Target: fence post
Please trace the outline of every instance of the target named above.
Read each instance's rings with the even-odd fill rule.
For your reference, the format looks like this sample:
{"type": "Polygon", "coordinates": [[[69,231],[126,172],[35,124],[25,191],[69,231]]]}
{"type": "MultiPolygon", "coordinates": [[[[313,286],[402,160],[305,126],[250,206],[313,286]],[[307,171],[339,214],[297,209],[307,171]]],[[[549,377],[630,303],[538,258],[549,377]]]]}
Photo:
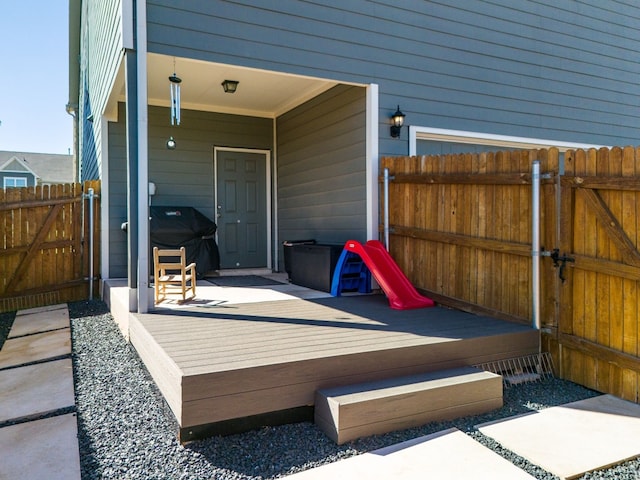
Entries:
{"type": "Polygon", "coordinates": [[[88,198],[89,202],[88,211],[89,209],[89,300],[93,300],[94,280],[94,200],[96,196],[93,188],[88,188],[88,195],[84,195],[85,198],[88,198]]]}
{"type": "Polygon", "coordinates": [[[532,325],[536,330],[540,330],[540,230],[540,164],[539,160],[534,160],[532,167],[532,298],[532,325]]]}
{"type": "Polygon", "coordinates": [[[384,245],[388,252],[389,249],[389,180],[390,182],[389,169],[384,167],[384,231],[384,245]]]}

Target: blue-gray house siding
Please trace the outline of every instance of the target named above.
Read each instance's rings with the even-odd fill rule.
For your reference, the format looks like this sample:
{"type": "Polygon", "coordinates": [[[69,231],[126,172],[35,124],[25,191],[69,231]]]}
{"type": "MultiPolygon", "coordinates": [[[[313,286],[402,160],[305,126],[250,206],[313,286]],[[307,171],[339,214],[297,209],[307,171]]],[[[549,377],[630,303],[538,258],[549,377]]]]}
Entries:
{"type": "MultiPolygon", "coordinates": [[[[398,105],[406,115],[405,125],[562,142],[609,145],[638,144],[640,119],[640,4],[627,0],[400,0],[389,2],[374,0],[191,0],[146,0],[146,51],[156,57],[194,60],[325,80],[332,88],[284,112],[254,117],[211,111],[183,110],[178,151],[168,152],[163,145],[170,134],[167,109],[155,97],[139,133],[148,137],[141,161],[159,190],[153,202],[191,204],[213,217],[212,149],[216,146],[263,149],[272,152],[273,204],[272,240],[314,237],[327,242],[339,242],[352,237],[363,240],[371,233],[371,206],[377,203],[370,184],[377,160],[371,156],[402,155],[409,153],[409,134],[405,126],[399,139],[389,136],[389,118],[398,105]],[[377,137],[371,134],[366,122],[377,118],[377,137]]],[[[127,217],[127,134],[123,105],[113,108],[125,95],[123,61],[136,52],[124,47],[128,24],[122,10],[137,3],[124,0],[83,0],[80,37],[78,137],[82,179],[100,177],[108,154],[110,277],[127,275],[127,260],[126,238],[119,226],[127,217]]],[[[167,83],[167,77],[147,78],[147,72],[138,72],[147,84],[167,83]]],[[[125,80],[135,84],[134,73],[125,80]]]]}
{"type": "Polygon", "coordinates": [[[364,125],[365,121],[364,101],[365,93],[363,88],[340,85],[280,117],[277,121],[278,139],[278,200],[279,238],[283,240],[307,239],[312,238],[322,243],[342,243],[350,239],[365,241],[366,223],[366,166],[364,125]]]}
{"type": "Polygon", "coordinates": [[[148,1],[148,49],[153,52],[364,84],[379,84],[380,126],[380,154],[407,154],[407,143],[388,137],[388,118],[399,103],[408,124],[496,134],[615,145],[637,143],[640,114],[640,35],[640,6],[632,2],[591,0],[545,0],[437,1],[407,0],[384,2],[369,0],[276,1],[258,0],[183,3],[167,0],[148,1]]]}
{"type": "Polygon", "coordinates": [[[81,160],[80,165],[80,181],[101,178],[103,142],[100,117],[108,102],[123,55],[122,24],[122,0],[111,1],[83,1],[81,14],[80,49],[81,53],[80,64],[78,111],[79,120],[78,149],[81,160]]]}

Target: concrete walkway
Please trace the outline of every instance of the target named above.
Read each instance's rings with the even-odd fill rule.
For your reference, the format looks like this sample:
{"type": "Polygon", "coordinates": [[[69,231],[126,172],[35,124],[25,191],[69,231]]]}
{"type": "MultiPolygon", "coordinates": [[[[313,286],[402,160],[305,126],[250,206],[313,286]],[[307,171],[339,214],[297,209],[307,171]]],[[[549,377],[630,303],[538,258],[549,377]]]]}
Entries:
{"type": "Polygon", "coordinates": [[[0,450],[2,457],[0,464],[0,478],[41,478],[67,480],[81,479],[71,351],[70,321],[67,304],[18,311],[8,338],[0,351],[0,450]]]}

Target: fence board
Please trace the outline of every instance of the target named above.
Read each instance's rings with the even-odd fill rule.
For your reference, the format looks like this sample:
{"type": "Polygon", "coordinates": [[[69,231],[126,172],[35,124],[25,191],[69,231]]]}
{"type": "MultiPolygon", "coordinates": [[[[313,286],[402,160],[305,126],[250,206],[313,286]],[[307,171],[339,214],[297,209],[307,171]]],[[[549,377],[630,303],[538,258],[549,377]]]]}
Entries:
{"type": "MultiPolygon", "coordinates": [[[[617,275],[609,276],[609,288],[612,295],[608,300],[610,323],[610,330],[609,335],[610,341],[609,346],[621,352],[623,348],[623,307],[625,303],[623,284],[623,279],[617,275]]],[[[609,191],[610,198],[608,206],[617,228],[617,232],[608,232],[610,237],[622,243],[622,249],[617,247],[615,241],[610,241],[610,255],[608,259],[616,263],[621,263],[624,256],[630,260],[634,258],[635,246],[626,235],[621,223],[617,220],[622,218],[622,191],[609,191]]],[[[622,148],[616,147],[611,150],[609,165],[609,176],[622,177],[622,148]]],[[[621,387],[621,372],[612,372],[614,376],[614,383],[621,387]]],[[[615,390],[621,390],[621,388],[611,387],[615,390]]]]}
{"type": "MultiPolygon", "coordinates": [[[[542,162],[541,164],[544,168],[543,172],[552,176],[549,180],[541,183],[541,221],[543,225],[541,232],[541,243],[546,249],[559,248],[560,252],[568,252],[561,246],[562,238],[560,231],[560,222],[559,213],[562,206],[557,204],[561,196],[560,185],[560,164],[558,149],[552,148],[546,151],[539,151],[542,162]]],[[[544,258],[541,264],[541,316],[542,325],[547,328],[556,328],[559,316],[559,305],[558,298],[563,284],[560,279],[558,269],[554,267],[553,263],[544,258]]],[[[570,277],[570,272],[565,271],[565,277],[570,277]]]]}
{"type": "MultiPolygon", "coordinates": [[[[466,247],[465,252],[466,258],[459,274],[465,281],[464,289],[469,292],[469,301],[473,303],[477,303],[478,289],[478,279],[476,275],[466,273],[477,271],[477,249],[470,247],[466,247]]],[[[479,216],[478,210],[478,185],[472,184],[470,188],[465,191],[463,189],[463,194],[469,195],[471,202],[463,202],[464,208],[464,217],[463,236],[470,237],[477,229],[477,220],[479,216]]],[[[478,176],[479,162],[474,162],[471,154],[465,154],[463,171],[470,172],[472,176],[478,176]]]]}
{"type": "MultiPolygon", "coordinates": [[[[611,321],[608,299],[614,295],[610,287],[610,275],[598,273],[596,277],[596,315],[594,319],[596,327],[596,343],[606,347],[610,346],[610,327],[611,321]]],[[[601,204],[606,205],[611,202],[611,193],[608,189],[597,193],[591,190],[581,190],[588,194],[589,203],[587,207],[594,211],[596,218],[596,257],[608,260],[611,258],[611,241],[607,231],[609,219],[607,213],[595,207],[591,202],[596,194],[601,204]]],[[[595,388],[601,391],[607,391],[611,380],[609,364],[596,358],[595,367],[595,388]]],[[[609,176],[609,150],[602,150],[598,152],[596,163],[596,175],[604,177],[609,176]]]]}
{"type": "MultiPolygon", "coordinates": [[[[469,301],[481,305],[485,305],[487,301],[487,283],[483,275],[487,271],[488,265],[487,252],[481,248],[476,248],[477,263],[475,263],[476,271],[471,270],[471,274],[475,280],[475,294],[469,295],[469,301]]],[[[489,187],[485,185],[478,185],[477,207],[478,215],[478,220],[474,230],[478,238],[488,238],[488,233],[487,228],[489,211],[491,213],[491,207],[489,203],[491,197],[488,191],[489,187]]],[[[488,163],[487,153],[481,153],[478,157],[473,159],[473,163],[477,163],[477,177],[481,178],[487,175],[488,170],[487,161],[488,163]]]]}
{"type": "MultiPolygon", "coordinates": [[[[585,306],[585,331],[584,336],[587,340],[596,341],[598,334],[598,298],[597,294],[599,278],[597,272],[591,272],[586,277],[585,293],[583,291],[585,306]]],[[[593,259],[598,258],[598,240],[596,218],[594,213],[585,206],[585,222],[582,226],[585,230],[585,254],[593,259]]],[[[598,383],[596,378],[597,364],[596,357],[589,355],[585,355],[582,375],[584,384],[590,388],[597,388],[598,383]]],[[[587,153],[587,159],[584,173],[588,175],[596,176],[597,151],[591,148],[587,153]]],[[[575,299],[574,304],[580,300],[575,299]]]]}
{"type": "MultiPolygon", "coordinates": [[[[527,258],[517,258],[515,267],[513,270],[517,284],[514,291],[515,305],[515,310],[518,317],[525,318],[532,297],[529,289],[530,281],[527,270],[526,265],[527,258]]],[[[518,196],[517,200],[519,206],[514,212],[517,229],[517,233],[513,239],[519,243],[523,242],[523,237],[527,235],[531,226],[531,195],[530,191],[525,191],[521,188],[517,188],[516,192],[518,196]]],[[[530,166],[530,162],[528,152],[523,152],[517,156],[517,165],[516,171],[526,171],[530,166]]]]}
{"type": "MultiPolygon", "coordinates": [[[[513,265],[510,256],[502,254],[500,259],[501,263],[501,273],[502,281],[500,282],[501,291],[498,299],[496,299],[496,304],[499,310],[511,312],[517,316],[517,312],[514,308],[515,298],[513,298],[513,265]]],[[[502,218],[500,224],[500,239],[504,241],[511,241],[514,223],[513,211],[519,207],[515,194],[514,189],[508,186],[500,186],[501,194],[501,204],[502,218]]],[[[500,166],[500,173],[511,173],[513,159],[510,152],[498,152],[501,157],[500,166]]]]}
{"type": "MultiPolygon", "coordinates": [[[[573,329],[577,338],[595,339],[595,304],[593,292],[595,292],[596,273],[588,270],[576,270],[584,278],[582,283],[575,283],[573,299],[574,311],[574,317],[569,319],[575,327],[573,329]],[[575,290],[575,288],[581,285],[582,289],[575,290]],[[579,311],[580,305],[584,308],[579,311]]],[[[574,230],[577,238],[582,238],[582,251],[575,242],[575,253],[582,252],[591,258],[595,258],[595,234],[587,229],[586,225],[593,225],[595,219],[590,219],[590,214],[585,207],[584,202],[575,201],[576,217],[576,222],[574,230]]],[[[567,350],[568,358],[575,357],[575,361],[571,363],[572,367],[570,379],[587,386],[594,388],[594,382],[587,378],[586,372],[588,368],[593,370],[594,360],[576,351],[572,356],[571,350],[567,350]]],[[[576,175],[582,174],[586,175],[588,171],[589,155],[594,151],[586,152],[581,150],[576,153],[576,175]]]]}

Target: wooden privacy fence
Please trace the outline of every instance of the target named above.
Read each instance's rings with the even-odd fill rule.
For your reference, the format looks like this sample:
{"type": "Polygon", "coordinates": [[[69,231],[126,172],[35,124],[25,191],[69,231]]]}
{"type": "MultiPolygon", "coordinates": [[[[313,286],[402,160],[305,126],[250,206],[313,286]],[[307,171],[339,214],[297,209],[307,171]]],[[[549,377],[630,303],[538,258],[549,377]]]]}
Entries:
{"type": "Polygon", "coordinates": [[[94,272],[99,272],[99,203],[100,181],[92,181],[81,184],[48,185],[33,187],[0,189],[0,241],[2,245],[0,252],[0,312],[9,311],[89,298],[89,247],[88,213],[89,204],[86,194],[91,187],[98,199],[94,202],[94,272]]]}
{"type": "Polygon", "coordinates": [[[557,149],[434,156],[382,158],[381,167],[388,168],[392,180],[389,187],[390,252],[414,284],[442,304],[526,323],[532,322],[532,162],[538,159],[541,171],[540,228],[542,251],[540,258],[540,311],[544,348],[552,353],[559,376],[594,389],[637,402],[639,398],[640,291],[639,215],[640,211],[640,148],[628,147],[559,153],[557,149]]]}

